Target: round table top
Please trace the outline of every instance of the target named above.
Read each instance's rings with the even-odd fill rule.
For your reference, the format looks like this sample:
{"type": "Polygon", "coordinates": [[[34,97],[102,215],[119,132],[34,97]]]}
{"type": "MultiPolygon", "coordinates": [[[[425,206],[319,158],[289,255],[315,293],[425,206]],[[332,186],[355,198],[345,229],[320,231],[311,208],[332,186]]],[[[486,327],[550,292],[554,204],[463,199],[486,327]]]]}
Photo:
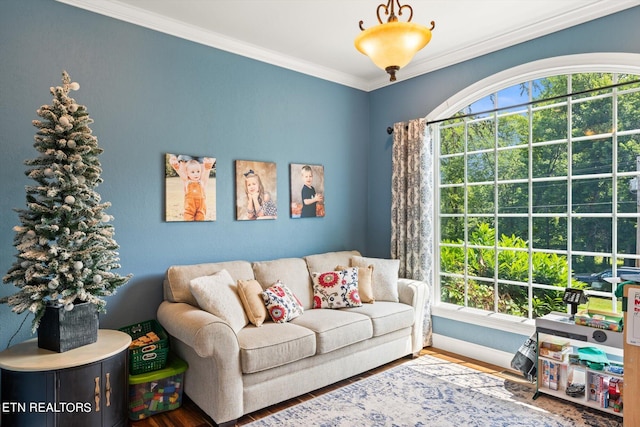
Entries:
{"type": "Polygon", "coordinates": [[[0,353],[0,368],[13,371],[36,372],[62,369],[84,365],[106,359],[128,348],[131,342],[131,337],[127,334],[118,330],[99,329],[97,342],[60,353],[53,351],[39,348],[37,344],[37,338],[31,339],[15,345],[0,353]]]}

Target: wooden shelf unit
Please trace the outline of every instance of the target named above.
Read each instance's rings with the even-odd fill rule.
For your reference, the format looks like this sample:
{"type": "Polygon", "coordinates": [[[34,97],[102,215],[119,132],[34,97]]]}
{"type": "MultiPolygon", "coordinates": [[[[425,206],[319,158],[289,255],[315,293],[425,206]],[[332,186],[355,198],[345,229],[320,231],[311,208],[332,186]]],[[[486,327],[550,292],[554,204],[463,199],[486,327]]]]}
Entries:
{"type": "MultiPolygon", "coordinates": [[[[585,365],[570,363],[568,353],[577,353],[578,348],[587,347],[597,347],[604,351],[612,360],[622,365],[624,341],[623,333],[589,327],[575,324],[568,314],[553,312],[536,320],[536,328],[538,348],[537,384],[535,398],[541,393],[553,396],[623,417],[624,410],[617,411],[612,407],[605,407],[592,386],[597,375],[601,375],[605,380],[616,379],[622,380],[624,375],[597,369],[592,369],[585,365]],[[559,360],[555,358],[542,356],[540,349],[543,342],[568,342],[570,348],[559,360]],[[584,394],[573,396],[567,394],[567,386],[572,383],[584,383],[584,394]],[[557,368],[557,376],[546,385],[545,369],[545,364],[554,364],[557,368]]],[[[626,394],[626,383],[624,393],[626,394]]]]}
{"type": "MultiPolygon", "coordinates": [[[[625,377],[626,377],[624,393],[625,396],[638,396],[640,392],[640,346],[632,345],[627,343],[627,334],[629,329],[625,327],[624,358],[625,377]]],[[[640,425],[640,405],[633,403],[625,408],[625,415],[623,421],[624,427],[634,427],[640,425]]],[[[631,289],[640,289],[640,285],[626,285],[624,289],[624,297],[627,298],[631,289]]],[[[625,326],[630,321],[628,311],[624,311],[624,318],[625,326]]],[[[632,309],[634,303],[629,301],[628,306],[632,309]]]]}

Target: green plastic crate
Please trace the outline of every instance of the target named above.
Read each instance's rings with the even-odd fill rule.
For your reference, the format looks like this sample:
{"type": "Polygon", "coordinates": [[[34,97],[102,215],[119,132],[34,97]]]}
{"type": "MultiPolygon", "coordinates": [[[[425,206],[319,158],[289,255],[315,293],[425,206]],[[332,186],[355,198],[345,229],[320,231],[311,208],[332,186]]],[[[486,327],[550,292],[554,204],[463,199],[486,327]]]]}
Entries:
{"type": "Polygon", "coordinates": [[[188,368],[188,364],[170,352],[166,366],[162,369],[142,374],[129,376],[129,418],[132,420],[140,420],[159,413],[176,409],[181,406],[184,386],[184,373],[188,368]]]}
{"type": "Polygon", "coordinates": [[[132,341],[153,331],[160,339],[159,341],[140,347],[131,348],[129,352],[129,372],[132,376],[164,368],[167,362],[167,358],[169,351],[169,341],[167,333],[155,319],[127,326],[119,329],[119,330],[131,335],[132,341]]]}

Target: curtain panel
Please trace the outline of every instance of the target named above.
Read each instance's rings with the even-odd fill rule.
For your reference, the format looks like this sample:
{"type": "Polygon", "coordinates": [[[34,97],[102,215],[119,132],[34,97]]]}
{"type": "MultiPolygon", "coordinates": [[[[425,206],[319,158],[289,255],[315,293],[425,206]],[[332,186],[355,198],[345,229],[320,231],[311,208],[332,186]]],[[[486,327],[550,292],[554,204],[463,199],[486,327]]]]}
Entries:
{"type": "Polygon", "coordinates": [[[431,295],[425,308],[424,327],[424,346],[430,346],[432,342],[431,307],[430,302],[433,297],[433,226],[433,153],[431,135],[433,130],[427,124],[426,119],[422,118],[394,124],[392,162],[391,242],[391,257],[400,261],[399,275],[406,278],[423,281],[429,284],[429,291],[431,295]]]}

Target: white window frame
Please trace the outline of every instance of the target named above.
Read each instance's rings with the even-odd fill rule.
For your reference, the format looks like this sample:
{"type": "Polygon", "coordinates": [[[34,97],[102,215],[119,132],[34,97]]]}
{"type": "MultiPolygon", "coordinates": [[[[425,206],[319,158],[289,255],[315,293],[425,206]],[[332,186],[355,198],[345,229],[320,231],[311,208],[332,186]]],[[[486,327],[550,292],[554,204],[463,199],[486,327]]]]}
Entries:
{"type": "MultiPolygon", "coordinates": [[[[626,53],[589,53],[543,59],[518,66],[495,74],[477,82],[455,94],[433,110],[426,118],[428,122],[446,119],[476,101],[501,90],[523,82],[563,74],[590,73],[594,72],[640,74],[640,54],[626,53]]],[[[523,335],[531,335],[535,329],[533,320],[440,302],[440,287],[439,274],[434,274],[434,300],[432,310],[432,315],[523,335]]],[[[438,246],[439,238],[434,240],[434,270],[439,270],[440,262],[438,246]]],[[[434,180],[439,180],[439,156],[434,154],[434,180]]],[[[440,236],[439,221],[434,221],[434,236],[440,236]]],[[[439,200],[438,185],[434,182],[434,200],[439,200]]],[[[437,218],[439,203],[434,203],[433,217],[437,218]]],[[[436,134],[434,140],[440,140],[436,134]]],[[[440,147],[434,147],[438,152],[440,147]]]]}

